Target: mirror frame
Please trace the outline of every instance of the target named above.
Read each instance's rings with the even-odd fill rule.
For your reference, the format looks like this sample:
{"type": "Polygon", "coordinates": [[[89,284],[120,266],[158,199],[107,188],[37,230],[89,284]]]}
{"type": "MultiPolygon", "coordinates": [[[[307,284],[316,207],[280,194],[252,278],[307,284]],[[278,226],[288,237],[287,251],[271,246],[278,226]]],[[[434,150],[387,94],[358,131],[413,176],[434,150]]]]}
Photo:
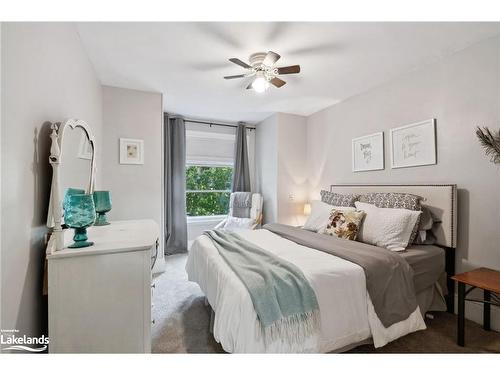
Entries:
{"type": "Polygon", "coordinates": [[[95,139],[89,126],[85,121],[77,119],[68,119],[63,122],[53,123],[51,126],[52,131],[50,136],[51,140],[51,144],[49,160],[53,170],[47,222],[47,227],[52,228],[52,235],[55,236],[55,252],[64,248],[64,239],[62,227],[62,202],[60,190],[59,169],[63,159],[62,146],[66,129],[72,129],[81,128],[85,133],[92,148],[92,154],[90,170],[90,177],[88,185],[86,189],[86,194],[92,194],[94,190],[96,161],[95,156],[95,139]]]}

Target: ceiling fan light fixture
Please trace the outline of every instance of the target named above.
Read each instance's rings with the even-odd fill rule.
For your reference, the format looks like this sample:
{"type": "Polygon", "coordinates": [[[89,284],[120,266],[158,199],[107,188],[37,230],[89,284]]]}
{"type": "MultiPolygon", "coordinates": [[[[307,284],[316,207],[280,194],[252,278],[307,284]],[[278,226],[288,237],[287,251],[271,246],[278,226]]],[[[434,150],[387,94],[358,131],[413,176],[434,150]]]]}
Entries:
{"type": "Polygon", "coordinates": [[[277,76],[287,74],[295,74],[300,73],[300,65],[294,65],[282,67],[275,67],[276,62],[280,59],[280,55],[272,51],[266,52],[268,53],[260,52],[250,55],[249,59],[250,65],[237,58],[230,58],[229,61],[237,65],[246,69],[246,73],[236,75],[224,76],[224,79],[229,80],[239,78],[246,78],[253,77],[253,81],[247,83],[246,90],[252,89],[258,93],[263,93],[273,86],[280,89],[282,87],[287,83],[277,76]]]}
{"type": "Polygon", "coordinates": [[[262,72],[258,72],[256,77],[252,83],[252,87],[256,93],[262,93],[266,91],[270,86],[269,82],[262,72]]]}

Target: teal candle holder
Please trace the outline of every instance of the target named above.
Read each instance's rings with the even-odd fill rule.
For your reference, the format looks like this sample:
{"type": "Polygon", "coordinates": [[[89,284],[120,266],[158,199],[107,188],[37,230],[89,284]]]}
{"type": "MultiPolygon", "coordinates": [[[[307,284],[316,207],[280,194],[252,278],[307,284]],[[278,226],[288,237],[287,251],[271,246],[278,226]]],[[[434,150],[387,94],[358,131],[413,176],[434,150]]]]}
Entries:
{"type": "Polygon", "coordinates": [[[88,241],[87,231],[86,228],[92,225],[96,219],[95,204],[94,206],[93,196],[89,194],[73,194],[68,195],[64,213],[65,224],[69,227],[74,229],[75,233],[73,239],[75,242],[67,247],[72,248],[79,248],[91,246],[95,243],[88,241]]]}
{"type": "Polygon", "coordinates": [[[110,192],[108,191],[94,191],[93,196],[97,218],[94,224],[96,226],[101,226],[110,224],[107,220],[106,213],[110,211],[112,207],[110,192]]]}

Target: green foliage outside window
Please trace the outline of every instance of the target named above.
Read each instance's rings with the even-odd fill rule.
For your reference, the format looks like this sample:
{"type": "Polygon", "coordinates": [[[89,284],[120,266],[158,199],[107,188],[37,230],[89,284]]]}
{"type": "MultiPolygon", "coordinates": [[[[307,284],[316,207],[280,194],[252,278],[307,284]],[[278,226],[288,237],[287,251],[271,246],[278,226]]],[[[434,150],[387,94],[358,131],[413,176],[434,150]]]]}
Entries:
{"type": "Polygon", "coordinates": [[[188,216],[203,216],[222,215],[227,214],[229,207],[229,198],[231,190],[232,171],[232,167],[191,166],[186,167],[186,210],[188,216]]]}

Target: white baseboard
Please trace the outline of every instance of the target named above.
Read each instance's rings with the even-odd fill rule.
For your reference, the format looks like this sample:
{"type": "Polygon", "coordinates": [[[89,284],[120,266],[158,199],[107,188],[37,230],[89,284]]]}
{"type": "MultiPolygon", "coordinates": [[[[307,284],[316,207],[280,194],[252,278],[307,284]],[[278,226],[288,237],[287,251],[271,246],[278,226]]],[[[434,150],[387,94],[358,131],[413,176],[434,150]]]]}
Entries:
{"type": "MultiPolygon", "coordinates": [[[[478,302],[466,301],[465,304],[465,318],[475,322],[481,325],[483,324],[483,304],[478,302]]],[[[491,306],[490,321],[491,329],[495,331],[500,332],[500,309],[495,306],[491,306]]],[[[457,313],[458,305],[458,297],[455,293],[455,313],[457,313]]]]}

